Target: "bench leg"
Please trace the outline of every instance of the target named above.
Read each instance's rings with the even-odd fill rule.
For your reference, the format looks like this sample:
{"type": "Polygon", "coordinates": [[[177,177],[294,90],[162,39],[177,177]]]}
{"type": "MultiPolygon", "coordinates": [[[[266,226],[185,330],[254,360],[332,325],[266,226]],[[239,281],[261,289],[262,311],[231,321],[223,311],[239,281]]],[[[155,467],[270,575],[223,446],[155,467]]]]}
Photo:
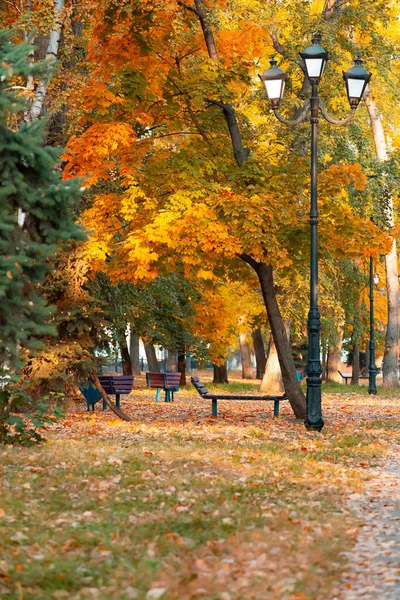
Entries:
{"type": "Polygon", "coordinates": [[[156,393],[156,401],[159,402],[161,401],[161,388],[157,388],[156,393]]]}
{"type": "Polygon", "coordinates": [[[116,394],[116,405],[119,409],[120,407],[120,394],[116,394]]]}
{"type": "Polygon", "coordinates": [[[218,416],[217,405],[217,399],[212,399],[212,415],[216,417],[218,416]]]}
{"type": "Polygon", "coordinates": [[[167,389],[165,391],[165,402],[170,402],[170,391],[171,390],[167,389]]]}
{"type": "Polygon", "coordinates": [[[103,410],[106,410],[107,409],[107,405],[105,401],[103,399],[103,407],[102,405],[103,410]]]}
{"type": "Polygon", "coordinates": [[[274,403],[274,417],[278,417],[279,415],[279,400],[275,400],[274,403]]]}

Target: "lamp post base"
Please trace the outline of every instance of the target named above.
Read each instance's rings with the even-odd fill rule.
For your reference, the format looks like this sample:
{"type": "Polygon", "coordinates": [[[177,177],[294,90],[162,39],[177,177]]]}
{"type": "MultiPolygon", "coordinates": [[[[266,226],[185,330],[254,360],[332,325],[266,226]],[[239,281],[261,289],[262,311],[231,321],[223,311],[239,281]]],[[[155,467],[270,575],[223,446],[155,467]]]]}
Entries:
{"type": "Polygon", "coordinates": [[[307,417],[304,422],[304,424],[307,430],[312,431],[316,431],[320,432],[324,426],[324,421],[321,417],[318,421],[314,422],[315,421],[309,421],[307,417]]]}
{"type": "Polygon", "coordinates": [[[321,382],[320,378],[309,377],[307,381],[306,410],[306,417],[304,423],[307,430],[316,431],[321,431],[324,425],[324,421],[321,412],[321,382]]]}

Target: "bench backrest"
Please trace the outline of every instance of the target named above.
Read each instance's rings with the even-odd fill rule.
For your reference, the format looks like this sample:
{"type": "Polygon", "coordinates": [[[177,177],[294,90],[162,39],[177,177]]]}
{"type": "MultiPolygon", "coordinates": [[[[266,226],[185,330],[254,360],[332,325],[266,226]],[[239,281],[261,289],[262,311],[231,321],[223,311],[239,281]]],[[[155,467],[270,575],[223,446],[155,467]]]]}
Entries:
{"type": "Polygon", "coordinates": [[[146,379],[148,387],[152,388],[154,387],[159,388],[161,387],[165,389],[173,388],[178,388],[180,384],[181,374],[182,373],[176,372],[159,373],[155,372],[146,372],[146,379]]]}
{"type": "Polygon", "coordinates": [[[147,384],[149,388],[155,387],[159,388],[160,387],[164,387],[164,375],[163,373],[151,372],[147,372],[146,375],[147,384]]]}
{"type": "Polygon", "coordinates": [[[181,378],[181,373],[177,372],[170,372],[164,374],[165,376],[165,387],[168,388],[175,387],[179,387],[181,378]]]}
{"type": "Polygon", "coordinates": [[[111,394],[129,394],[132,390],[134,382],[134,376],[100,376],[99,380],[106,393],[111,394]]]}

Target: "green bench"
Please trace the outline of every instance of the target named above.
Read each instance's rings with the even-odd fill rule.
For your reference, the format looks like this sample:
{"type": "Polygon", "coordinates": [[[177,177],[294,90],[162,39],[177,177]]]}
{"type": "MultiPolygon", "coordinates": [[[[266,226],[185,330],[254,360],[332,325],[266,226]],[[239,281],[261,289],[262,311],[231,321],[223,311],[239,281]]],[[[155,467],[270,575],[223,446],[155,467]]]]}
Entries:
{"type": "Polygon", "coordinates": [[[202,382],[195,376],[191,378],[191,383],[202,398],[211,400],[212,404],[212,415],[218,416],[217,400],[231,400],[254,401],[274,401],[274,416],[279,417],[279,403],[283,400],[288,400],[286,395],[277,396],[275,395],[240,395],[217,393],[209,393],[202,382]]]}

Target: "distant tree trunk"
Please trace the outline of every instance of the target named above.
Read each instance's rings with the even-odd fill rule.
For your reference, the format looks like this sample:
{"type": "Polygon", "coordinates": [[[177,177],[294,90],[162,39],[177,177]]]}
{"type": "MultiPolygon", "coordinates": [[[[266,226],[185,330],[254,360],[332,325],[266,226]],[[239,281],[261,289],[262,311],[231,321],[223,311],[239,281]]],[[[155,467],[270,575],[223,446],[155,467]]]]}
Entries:
{"type": "Polygon", "coordinates": [[[154,345],[144,343],[144,345],[148,366],[148,368],[150,372],[158,372],[160,371],[159,364],[157,360],[154,345]]]}
{"type": "Polygon", "coordinates": [[[254,349],[256,360],[256,379],[262,379],[265,372],[266,362],[266,356],[264,342],[262,334],[260,328],[259,328],[252,332],[252,336],[254,349]]]}
{"type": "Polygon", "coordinates": [[[182,386],[186,386],[186,367],[185,354],[184,352],[182,353],[178,353],[178,365],[177,363],[178,368],[178,372],[181,373],[180,385],[182,386]]]}
{"type": "Polygon", "coordinates": [[[229,383],[228,380],[226,362],[224,365],[218,366],[214,364],[213,366],[214,374],[213,383],[229,383]]]}
{"type": "Polygon", "coordinates": [[[260,387],[260,391],[271,395],[276,394],[280,395],[284,393],[284,387],[278,355],[275,343],[271,332],[270,338],[270,342],[268,355],[266,363],[265,372],[260,387]]]}
{"type": "Polygon", "coordinates": [[[121,354],[122,364],[123,375],[127,376],[133,374],[132,364],[128,348],[125,337],[123,334],[118,337],[118,341],[120,349],[121,354]]]}
{"type": "Polygon", "coordinates": [[[331,382],[342,383],[342,378],[338,372],[341,368],[341,357],[342,347],[343,333],[341,329],[338,329],[336,339],[331,340],[331,343],[328,345],[327,362],[326,372],[327,374],[326,380],[331,382]]]}
{"type": "Polygon", "coordinates": [[[254,269],[258,276],[265,305],[272,333],[277,349],[285,390],[294,413],[297,418],[305,419],[306,413],[306,399],[298,380],[289,342],[284,323],[279,308],[277,301],[273,277],[273,270],[272,265],[268,265],[262,262],[258,262],[250,256],[242,253],[239,257],[254,269]]]}
{"type": "MultiPolygon", "coordinates": [[[[383,387],[390,388],[395,388],[399,387],[398,366],[399,349],[400,315],[399,290],[397,258],[396,240],[394,237],[390,253],[385,256],[387,296],[388,316],[384,355],[382,367],[383,373],[383,387]]],[[[384,163],[387,159],[387,145],[381,117],[377,104],[368,87],[364,97],[369,115],[378,159],[384,163]]],[[[385,216],[387,224],[391,228],[394,224],[394,204],[391,190],[382,188],[381,200],[382,210],[385,216]]]]}
{"type": "Polygon", "coordinates": [[[248,337],[248,333],[241,333],[239,336],[239,340],[241,356],[242,368],[242,379],[253,379],[253,372],[251,358],[251,351],[250,346],[247,341],[248,337]]]}
{"type": "Polygon", "coordinates": [[[360,355],[359,346],[357,342],[353,344],[353,358],[352,373],[351,384],[356,385],[358,385],[359,381],[360,369],[360,355]]]}
{"type": "Polygon", "coordinates": [[[190,355],[186,355],[185,364],[186,372],[188,373],[192,372],[192,359],[190,355]]]}
{"type": "Polygon", "coordinates": [[[169,350],[167,350],[167,370],[169,371],[176,372],[177,370],[177,357],[176,353],[169,350]]]}
{"type": "Polygon", "coordinates": [[[131,325],[130,330],[130,349],[129,347],[133,374],[140,375],[139,347],[139,336],[135,335],[131,325]]]}

